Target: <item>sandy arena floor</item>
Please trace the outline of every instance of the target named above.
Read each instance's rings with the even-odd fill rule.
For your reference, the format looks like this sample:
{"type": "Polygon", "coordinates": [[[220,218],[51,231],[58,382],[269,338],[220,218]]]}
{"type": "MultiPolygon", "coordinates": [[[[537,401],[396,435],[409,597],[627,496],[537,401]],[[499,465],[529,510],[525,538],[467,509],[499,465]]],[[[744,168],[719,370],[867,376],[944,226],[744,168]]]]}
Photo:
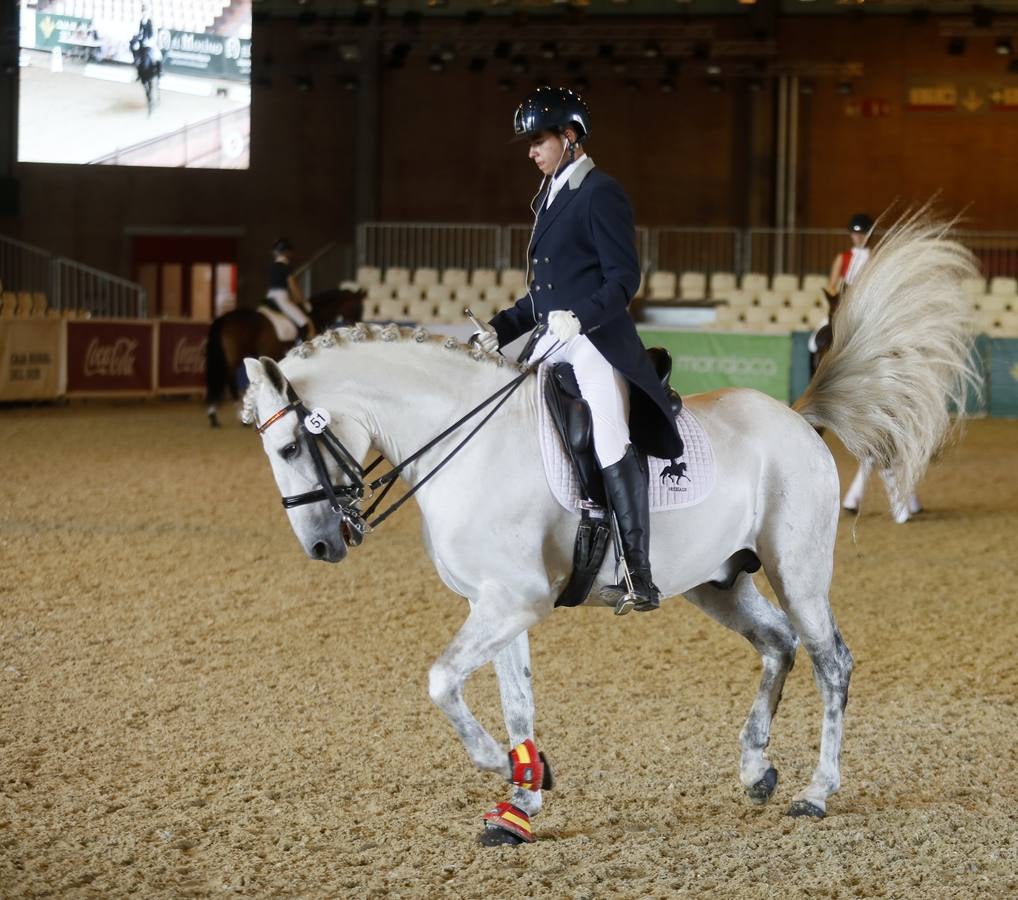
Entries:
{"type": "MultiPolygon", "coordinates": [[[[0,897],[174,897],[236,895],[263,897],[1002,897],[1018,893],[1018,693],[1015,537],[1018,533],[1017,422],[975,421],[961,446],[931,471],[921,491],[927,512],[906,527],[892,524],[876,480],[853,543],[850,521],[843,521],[833,591],[835,613],[857,662],[847,719],[842,788],[824,821],[790,820],[783,812],[816,761],[820,708],[804,653],[789,681],[770,748],[782,779],[771,807],[753,808],[737,783],[738,733],[756,688],[759,664],[749,645],[679,601],[652,615],[616,619],[603,610],[560,611],[532,636],[540,745],[554,762],[558,782],[536,823],[540,839],[534,846],[486,850],[476,845],[481,813],[508,795],[495,777],[474,772],[451,729],[427,698],[427,669],[464,617],[462,603],[443,588],[422,551],[416,510],[408,507],[341,566],[331,568],[305,560],[288,526],[257,438],[233,423],[212,434],[196,402],[2,409],[0,514],[0,897]]],[[[503,733],[491,667],[477,674],[467,696],[485,723],[503,733]]],[[[839,447],[843,478],[852,473],[839,447]]]]}

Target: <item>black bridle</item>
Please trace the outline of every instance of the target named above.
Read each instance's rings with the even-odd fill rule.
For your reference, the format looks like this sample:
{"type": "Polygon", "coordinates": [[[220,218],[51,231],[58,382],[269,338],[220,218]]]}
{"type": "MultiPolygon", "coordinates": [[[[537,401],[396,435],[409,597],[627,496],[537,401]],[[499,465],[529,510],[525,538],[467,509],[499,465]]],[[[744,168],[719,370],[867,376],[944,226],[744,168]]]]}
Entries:
{"type": "MultiPolygon", "coordinates": [[[[304,493],[282,497],[282,505],[288,509],[328,500],[332,511],[350,531],[353,544],[359,545],[364,537],[399,508],[439,472],[492,417],[532,372],[561,345],[557,341],[541,358],[472,409],[443,431],[383,475],[369,482],[364,479],[385,459],[380,455],[365,469],[331,430],[325,420],[312,418],[321,412],[310,410],[287,383],[287,395],[290,402],[256,427],[256,433],[260,434],[291,411],[297,413],[300,424],[299,438],[312,459],[320,487],[304,493]],[[492,408],[448,454],[414,486],[375,517],[371,517],[395,482],[407,467],[473,417],[492,404],[492,408]],[[349,481],[345,484],[332,484],[323,454],[323,449],[335,462],[349,481]],[[370,506],[362,512],[358,506],[364,499],[372,499],[370,506]],[[326,424],[319,428],[318,421],[326,424]]],[[[535,336],[521,354],[520,361],[525,360],[544,328],[535,331],[535,336]]]]}

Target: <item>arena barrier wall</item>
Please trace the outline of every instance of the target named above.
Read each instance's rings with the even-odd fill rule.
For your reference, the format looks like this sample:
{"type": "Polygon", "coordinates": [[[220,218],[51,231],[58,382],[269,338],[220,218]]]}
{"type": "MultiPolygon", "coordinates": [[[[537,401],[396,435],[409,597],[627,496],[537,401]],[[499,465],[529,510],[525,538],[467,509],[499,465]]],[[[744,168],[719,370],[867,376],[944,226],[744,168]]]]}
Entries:
{"type": "Polygon", "coordinates": [[[0,401],[44,400],[59,397],[66,379],[65,364],[66,333],[63,321],[46,319],[0,320],[0,401]]]}
{"type": "Polygon", "coordinates": [[[993,338],[989,342],[989,415],[995,417],[1018,418],[1018,339],[993,338]]]}
{"type": "Polygon", "coordinates": [[[197,394],[205,390],[205,348],[210,323],[190,320],[166,320],[108,319],[104,320],[12,319],[0,320],[0,401],[48,400],[64,396],[149,396],[157,394],[197,394]]]}

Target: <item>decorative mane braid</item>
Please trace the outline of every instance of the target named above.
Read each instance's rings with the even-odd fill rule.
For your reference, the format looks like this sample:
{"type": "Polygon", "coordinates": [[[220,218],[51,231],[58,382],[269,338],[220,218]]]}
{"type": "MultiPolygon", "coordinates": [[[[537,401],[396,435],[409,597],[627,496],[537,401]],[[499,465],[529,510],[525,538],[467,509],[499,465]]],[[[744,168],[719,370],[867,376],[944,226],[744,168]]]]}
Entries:
{"type": "MultiPolygon", "coordinates": [[[[466,353],[474,362],[501,367],[506,367],[518,372],[524,369],[517,364],[506,360],[503,356],[486,354],[479,348],[451,337],[431,333],[423,327],[401,326],[395,323],[380,325],[360,322],[352,326],[345,326],[327,330],[289,350],[283,359],[301,358],[306,359],[313,355],[316,351],[335,348],[343,344],[355,344],[370,341],[395,342],[412,342],[418,344],[438,345],[445,349],[466,353]]],[[[251,383],[243,398],[241,418],[245,424],[253,424],[255,414],[255,396],[261,380],[251,383]]]]}

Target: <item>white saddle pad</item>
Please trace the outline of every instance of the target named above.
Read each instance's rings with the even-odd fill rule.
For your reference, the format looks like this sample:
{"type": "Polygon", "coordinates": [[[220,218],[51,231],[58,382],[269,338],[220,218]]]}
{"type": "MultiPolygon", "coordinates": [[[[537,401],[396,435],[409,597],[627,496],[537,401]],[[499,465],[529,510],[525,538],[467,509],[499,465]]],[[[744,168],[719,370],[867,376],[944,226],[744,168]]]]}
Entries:
{"type": "MultiPolygon", "coordinates": [[[[684,453],[673,468],[670,460],[649,457],[649,488],[650,510],[654,512],[690,507],[702,502],[714,488],[716,468],[711,444],[701,425],[684,406],[676,421],[684,446],[684,453]]],[[[539,438],[546,477],[550,488],[559,503],[568,510],[578,510],[582,499],[578,481],[545,401],[542,381],[539,403],[539,438]]]]}
{"type": "Polygon", "coordinates": [[[296,340],[298,331],[296,326],[290,319],[278,312],[263,305],[257,308],[259,313],[265,316],[272,324],[276,332],[277,338],[282,342],[292,342],[296,340]]]}

